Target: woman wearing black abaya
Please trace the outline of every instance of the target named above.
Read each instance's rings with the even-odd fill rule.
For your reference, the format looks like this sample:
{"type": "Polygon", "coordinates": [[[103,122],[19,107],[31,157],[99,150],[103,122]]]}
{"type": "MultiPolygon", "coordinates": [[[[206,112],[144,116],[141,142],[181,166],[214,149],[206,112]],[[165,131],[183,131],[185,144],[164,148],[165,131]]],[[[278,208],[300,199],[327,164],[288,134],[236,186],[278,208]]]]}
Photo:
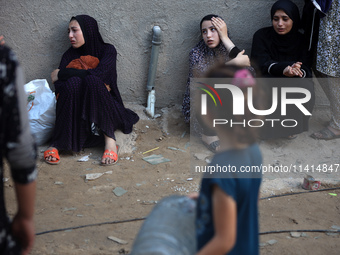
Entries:
{"type": "MultiPolygon", "coordinates": [[[[251,56],[252,64],[259,67],[263,77],[285,77],[290,79],[276,79],[274,83],[278,90],[278,99],[279,101],[277,109],[274,113],[265,117],[268,119],[279,119],[272,128],[272,122],[266,122],[265,127],[261,135],[261,139],[287,138],[289,139],[296,138],[296,135],[308,130],[308,121],[310,116],[304,114],[294,105],[287,105],[287,116],[281,116],[280,100],[281,96],[280,91],[282,87],[298,87],[308,89],[311,94],[311,99],[306,103],[302,105],[311,113],[314,105],[314,89],[312,81],[304,78],[312,78],[311,63],[305,45],[303,35],[297,30],[299,29],[300,17],[298,8],[294,3],[289,0],[280,0],[275,2],[271,9],[271,14],[272,26],[263,28],[259,30],[254,34],[253,39],[251,56]],[[295,127],[283,127],[280,122],[285,119],[294,119],[297,124],[295,127]]],[[[289,93],[287,98],[304,98],[306,95],[299,93],[289,93]]],[[[293,126],[293,122],[288,125],[293,126]]],[[[271,96],[271,88],[269,92],[271,96]]]]}
{"type": "Polygon", "coordinates": [[[68,33],[71,46],[64,54],[62,58],[58,69],[54,70],[51,75],[52,80],[55,86],[55,93],[57,96],[56,119],[55,129],[50,147],[44,154],[45,161],[50,164],[58,164],[60,160],[58,150],[79,151],[85,147],[89,147],[97,145],[105,140],[105,150],[101,161],[102,165],[110,165],[116,163],[118,159],[118,148],[116,145],[114,132],[118,129],[127,134],[132,132],[132,127],[139,119],[138,115],[132,111],[124,107],[117,85],[116,60],[117,53],[114,46],[104,42],[99,32],[97,21],[93,18],[87,15],[79,15],[72,18],[69,24],[68,33]]]}

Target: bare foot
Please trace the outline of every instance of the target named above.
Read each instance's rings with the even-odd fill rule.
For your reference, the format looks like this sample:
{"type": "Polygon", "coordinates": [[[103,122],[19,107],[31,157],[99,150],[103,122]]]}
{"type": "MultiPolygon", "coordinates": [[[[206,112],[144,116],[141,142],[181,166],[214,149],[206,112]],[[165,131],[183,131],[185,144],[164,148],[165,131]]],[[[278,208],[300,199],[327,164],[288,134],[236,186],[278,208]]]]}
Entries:
{"type": "MultiPolygon", "coordinates": [[[[117,153],[117,148],[116,141],[112,138],[109,137],[104,134],[105,140],[105,147],[104,151],[106,150],[113,151],[115,153],[117,153]]],[[[101,164],[105,165],[109,165],[115,162],[116,161],[111,158],[108,157],[104,158],[104,156],[101,161],[101,164]]],[[[104,155],[107,155],[104,152],[103,157],[104,155]]]]}
{"type": "Polygon", "coordinates": [[[59,163],[60,158],[58,152],[58,150],[54,147],[50,147],[45,151],[44,156],[44,158],[46,162],[51,164],[55,164],[59,163]],[[56,150],[56,152],[51,151],[53,150],[56,150]]]}

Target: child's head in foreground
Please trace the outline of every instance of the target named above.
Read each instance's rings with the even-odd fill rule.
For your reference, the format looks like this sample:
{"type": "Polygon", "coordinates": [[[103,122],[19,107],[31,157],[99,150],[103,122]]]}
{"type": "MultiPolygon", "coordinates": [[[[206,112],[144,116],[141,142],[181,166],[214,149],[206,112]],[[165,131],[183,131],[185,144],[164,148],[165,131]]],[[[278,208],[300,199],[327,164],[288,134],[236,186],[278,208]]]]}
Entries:
{"type": "Polygon", "coordinates": [[[206,128],[214,130],[220,138],[227,136],[230,142],[240,144],[251,144],[257,141],[259,128],[261,125],[261,118],[250,111],[247,100],[252,99],[250,103],[256,109],[260,110],[263,99],[262,91],[249,70],[238,66],[221,64],[211,69],[206,75],[204,82],[199,81],[198,84],[200,88],[195,90],[195,109],[197,117],[205,130],[206,128]],[[206,106],[206,114],[202,114],[203,109],[202,105],[206,106]],[[244,108],[242,112],[242,107],[244,108]]]}

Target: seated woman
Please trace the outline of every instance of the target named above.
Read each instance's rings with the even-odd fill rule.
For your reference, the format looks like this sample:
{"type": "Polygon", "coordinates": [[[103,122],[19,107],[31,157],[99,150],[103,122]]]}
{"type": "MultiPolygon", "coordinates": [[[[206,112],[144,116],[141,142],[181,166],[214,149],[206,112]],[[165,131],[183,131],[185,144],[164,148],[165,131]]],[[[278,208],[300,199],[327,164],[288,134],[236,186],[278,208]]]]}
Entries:
{"type": "Polygon", "coordinates": [[[250,61],[248,56],[243,54],[246,51],[240,51],[229,38],[227,26],[223,19],[214,14],[211,14],[206,16],[201,20],[200,25],[201,34],[203,38],[190,52],[189,57],[189,76],[187,82],[186,90],[183,101],[182,110],[186,122],[189,123],[191,119],[195,133],[201,137],[202,141],[211,151],[216,152],[219,147],[219,140],[216,134],[203,130],[195,117],[191,118],[190,116],[190,87],[191,78],[197,78],[204,77],[205,73],[213,66],[221,62],[241,66],[250,66],[250,61]]]}
{"type": "Polygon", "coordinates": [[[44,154],[45,161],[50,164],[58,164],[60,160],[58,150],[64,150],[77,152],[86,147],[96,146],[105,141],[105,148],[101,163],[103,165],[110,165],[116,163],[118,159],[118,147],[116,144],[114,132],[118,129],[127,134],[132,132],[132,127],[139,119],[138,115],[132,111],[124,107],[117,85],[116,60],[117,53],[114,46],[104,42],[99,31],[97,21],[92,17],[85,15],[80,15],[71,18],[69,25],[68,33],[71,46],[63,55],[58,69],[54,70],[51,75],[52,81],[55,87],[55,93],[57,97],[56,114],[56,121],[55,128],[50,147],[44,154]]]}
{"type": "MultiPolygon", "coordinates": [[[[272,26],[263,28],[257,31],[253,37],[251,57],[252,64],[259,68],[263,77],[283,77],[308,78],[312,77],[311,64],[305,45],[303,35],[297,30],[299,29],[300,17],[298,8],[294,3],[289,0],[279,0],[272,5],[271,13],[272,26]]],[[[286,119],[294,119],[298,124],[294,127],[285,127],[277,125],[273,128],[271,127],[272,123],[268,122],[268,127],[264,127],[261,138],[265,139],[282,138],[295,139],[297,134],[308,130],[308,124],[309,116],[305,116],[300,110],[289,106],[287,109],[287,115],[283,117],[286,119]]],[[[281,85],[294,87],[298,86],[307,89],[311,92],[311,99],[304,105],[311,114],[314,104],[314,89],[312,81],[308,79],[302,80],[291,79],[288,84],[285,80],[275,81],[275,87],[279,87],[279,93],[281,85]]],[[[280,106],[276,111],[267,118],[271,119],[282,119],[280,106]]],[[[302,94],[296,93],[289,93],[289,98],[300,98],[302,94]]],[[[280,93],[278,95],[280,97],[280,93]]]]}

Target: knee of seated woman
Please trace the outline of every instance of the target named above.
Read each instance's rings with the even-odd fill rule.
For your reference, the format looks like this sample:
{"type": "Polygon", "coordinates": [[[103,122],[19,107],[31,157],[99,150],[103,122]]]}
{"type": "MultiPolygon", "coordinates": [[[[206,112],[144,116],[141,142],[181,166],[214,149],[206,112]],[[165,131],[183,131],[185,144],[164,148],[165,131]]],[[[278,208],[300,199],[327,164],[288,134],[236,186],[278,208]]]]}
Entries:
{"type": "Polygon", "coordinates": [[[72,77],[67,80],[68,82],[73,84],[75,85],[79,84],[80,86],[82,82],[82,79],[80,77],[74,76],[72,77]]]}
{"type": "Polygon", "coordinates": [[[67,80],[66,82],[58,83],[55,84],[55,89],[57,93],[69,93],[72,91],[76,91],[79,89],[80,91],[82,84],[82,79],[78,77],[72,77],[68,79],[67,80]]]}
{"type": "Polygon", "coordinates": [[[85,81],[85,83],[93,85],[94,84],[98,83],[100,84],[104,82],[101,79],[94,75],[87,75],[84,79],[83,81],[85,81]]]}
{"type": "Polygon", "coordinates": [[[92,75],[87,75],[83,80],[83,86],[87,87],[92,90],[99,90],[104,88],[106,89],[105,85],[103,81],[103,80],[96,76],[92,75]]]}

